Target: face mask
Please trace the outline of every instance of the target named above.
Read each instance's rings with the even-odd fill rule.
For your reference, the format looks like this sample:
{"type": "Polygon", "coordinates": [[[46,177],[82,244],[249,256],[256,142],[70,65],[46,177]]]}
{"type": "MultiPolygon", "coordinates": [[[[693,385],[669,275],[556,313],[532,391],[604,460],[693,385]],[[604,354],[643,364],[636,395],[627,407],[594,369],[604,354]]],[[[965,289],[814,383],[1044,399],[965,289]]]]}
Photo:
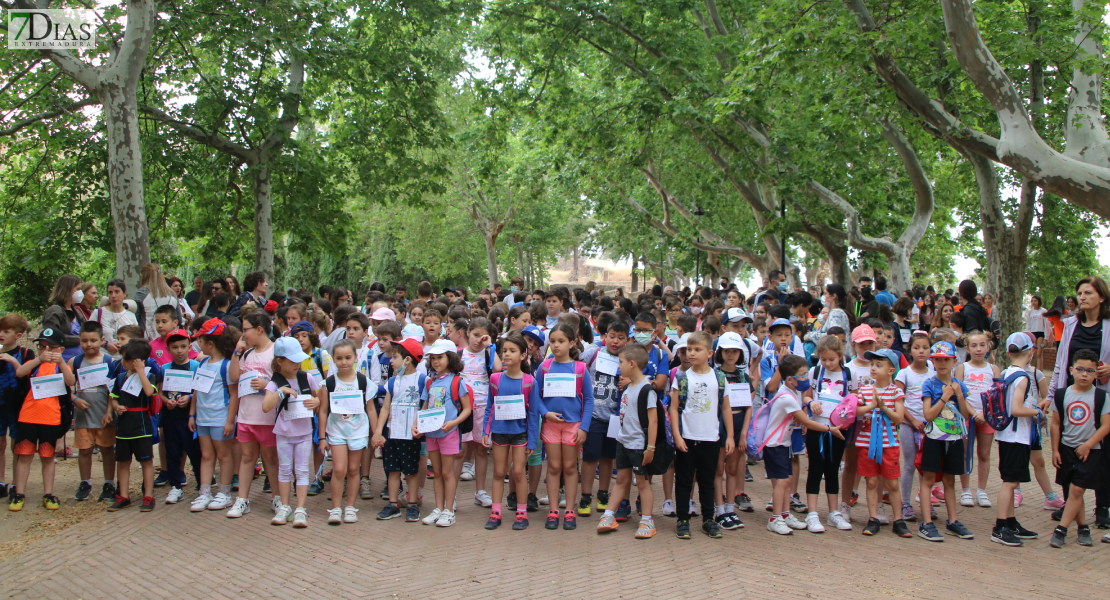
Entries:
{"type": "Polygon", "coordinates": [[[652,335],[651,333],[638,332],[634,334],[634,338],[638,344],[643,345],[648,345],[651,343],[652,335]]]}
{"type": "Polygon", "coordinates": [[[519,290],[518,286],[513,285],[515,286],[510,286],[510,292],[515,294],[515,293],[519,292],[519,290]]]}
{"type": "Polygon", "coordinates": [[[700,315],[703,311],[703,307],[691,307],[691,310],[692,314],[696,315],[700,315]]]}
{"type": "Polygon", "coordinates": [[[788,285],[786,281],[781,281],[783,282],[779,282],[777,286],[779,291],[783,292],[787,292],[788,290],[788,285]]]}
{"type": "Polygon", "coordinates": [[[84,292],[80,290],[74,291],[71,297],[74,304],[79,304],[83,302],[84,296],[84,292]]]}
{"type": "Polygon", "coordinates": [[[811,383],[809,379],[805,379],[799,380],[795,379],[795,386],[797,391],[802,392],[809,391],[811,383]]]}

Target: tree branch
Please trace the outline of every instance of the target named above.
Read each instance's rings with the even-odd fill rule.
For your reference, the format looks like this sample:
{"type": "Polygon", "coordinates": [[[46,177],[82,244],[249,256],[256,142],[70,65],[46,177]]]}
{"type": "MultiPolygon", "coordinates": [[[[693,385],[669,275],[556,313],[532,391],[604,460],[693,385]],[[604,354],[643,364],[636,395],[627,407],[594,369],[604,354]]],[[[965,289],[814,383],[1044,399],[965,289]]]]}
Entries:
{"type": "Polygon", "coordinates": [[[0,129],[0,137],[10,136],[30,125],[43,120],[53,118],[78,109],[87,106],[100,104],[100,101],[93,98],[87,98],[80,101],[68,104],[50,111],[46,111],[16,122],[6,129],[0,129]]]}
{"type": "Polygon", "coordinates": [[[219,134],[207,132],[199,125],[180,121],[159,109],[148,105],[140,105],[138,109],[150,119],[166,124],[179,133],[193,140],[236,158],[248,164],[256,164],[259,159],[259,152],[238,144],[219,134]]]}
{"type": "Polygon", "coordinates": [[[886,118],[880,121],[883,136],[892,145],[902,161],[913,187],[915,195],[915,212],[898,240],[906,248],[915,248],[925,234],[935,206],[934,201],[933,189],[918,159],[917,153],[907,139],[886,118]]]}
{"type": "Polygon", "coordinates": [[[845,215],[848,240],[851,245],[862,250],[876,251],[888,256],[897,253],[899,250],[895,244],[888,240],[864,235],[861,230],[858,211],[849,203],[837,194],[826,188],[815,180],[809,180],[808,186],[818,197],[839,210],[845,215]]]}

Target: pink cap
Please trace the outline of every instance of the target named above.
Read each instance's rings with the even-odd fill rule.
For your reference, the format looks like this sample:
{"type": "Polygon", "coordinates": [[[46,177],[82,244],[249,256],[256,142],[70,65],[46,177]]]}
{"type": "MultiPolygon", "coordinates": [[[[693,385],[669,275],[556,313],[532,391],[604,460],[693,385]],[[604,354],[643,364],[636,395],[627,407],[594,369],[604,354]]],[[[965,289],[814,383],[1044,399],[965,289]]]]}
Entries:
{"type": "Polygon", "coordinates": [[[382,321],[387,321],[396,320],[396,314],[390,308],[383,307],[374,311],[374,312],[370,317],[371,320],[382,321]]]}
{"type": "Polygon", "coordinates": [[[869,325],[864,324],[859,326],[852,331],[852,342],[857,343],[869,341],[876,341],[877,339],[875,332],[869,325]]]}

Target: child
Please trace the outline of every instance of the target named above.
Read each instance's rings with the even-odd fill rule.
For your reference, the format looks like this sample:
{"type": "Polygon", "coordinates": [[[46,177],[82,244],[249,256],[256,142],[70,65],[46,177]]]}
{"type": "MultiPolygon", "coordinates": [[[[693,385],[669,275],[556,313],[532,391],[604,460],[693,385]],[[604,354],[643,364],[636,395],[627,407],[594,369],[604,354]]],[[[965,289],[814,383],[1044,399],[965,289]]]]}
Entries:
{"type": "MultiPolygon", "coordinates": [[[[347,338],[355,344],[356,350],[356,370],[365,377],[369,377],[373,367],[374,353],[371,349],[372,345],[369,339],[370,320],[365,315],[359,312],[350,314],[346,322],[346,328],[347,338]]],[[[360,455],[349,457],[350,462],[360,462],[360,470],[359,495],[361,499],[372,499],[373,493],[369,475],[373,457],[373,453],[368,447],[363,449],[360,455]]]]}
{"type": "MultiPolygon", "coordinates": [[[[159,391],[163,407],[159,421],[163,435],[162,439],[166,450],[166,469],[171,489],[166,498],[166,504],[174,504],[181,500],[186,479],[182,466],[185,456],[188,456],[196,481],[200,483],[200,472],[201,454],[199,443],[190,429],[188,418],[192,401],[192,393],[163,391],[159,391]]],[[[166,371],[177,370],[189,372],[191,381],[199,365],[198,361],[188,358],[192,350],[188,333],[179,329],[170,332],[165,336],[167,347],[172,359],[163,370],[163,379],[166,371]]]]}
{"type": "MultiPolygon", "coordinates": [[[[617,482],[611,502],[620,506],[625,488],[631,485],[632,475],[637,475],[637,485],[640,498],[641,518],[635,537],[639,539],[649,539],[657,533],[652,516],[654,498],[650,479],[644,472],[644,466],[653,462],[657,443],[666,443],[666,440],[657,440],[658,430],[658,420],[662,415],[659,410],[656,393],[642,372],[648,362],[648,353],[642,345],[634,344],[622,348],[619,355],[620,369],[628,375],[629,383],[621,397],[619,414],[620,426],[616,451],[617,482]],[[640,423],[639,408],[642,402],[646,410],[647,423],[640,423]]],[[[614,511],[606,508],[597,528],[598,534],[616,530],[618,526],[614,511]]]]}
{"type": "MultiPolygon", "coordinates": [[[[426,525],[434,524],[439,527],[449,527],[455,523],[454,508],[448,509],[446,504],[454,501],[458,482],[454,461],[461,453],[461,432],[458,426],[470,419],[472,414],[469,386],[461,386],[462,363],[453,349],[454,345],[444,340],[439,340],[425,351],[429,368],[435,373],[421,391],[421,404],[424,410],[443,408],[445,412],[444,422],[440,429],[424,433],[428,455],[438,476],[434,480],[436,507],[422,522],[426,525]]],[[[411,433],[414,437],[420,435],[414,422],[411,433]]]]}
{"type": "Polygon", "coordinates": [[[72,405],[67,388],[63,395],[36,398],[32,386],[35,378],[61,373],[66,386],[74,385],[75,377],[62,356],[65,340],[63,332],[47,328],[43,330],[35,340],[39,350],[39,356],[27,352],[26,359],[16,370],[16,376],[26,380],[22,388],[28,390],[19,407],[15,433],[13,437],[13,453],[15,457],[13,468],[14,489],[9,492],[9,511],[19,511],[23,508],[31,464],[35,453],[39,453],[43,482],[43,506],[48,510],[58,510],[60,501],[53,493],[55,466],[55,445],[68,429],[68,420],[72,415],[72,405]]]}
{"type": "Polygon", "coordinates": [[[353,484],[359,477],[359,461],[351,457],[361,456],[363,450],[368,446],[371,427],[377,427],[377,413],[372,403],[377,393],[377,386],[371,384],[365,376],[355,370],[356,346],[350,339],[337,341],[333,348],[335,373],[326,379],[326,393],[320,410],[318,424],[319,452],[331,451],[333,474],[331,481],[331,494],[333,506],[329,511],[328,523],[357,522],[357,510],[353,507],[358,490],[353,484]],[[340,507],[345,492],[346,498],[346,511],[340,507]]]}
{"type": "MultiPolygon", "coordinates": [[[[751,417],[752,397],[751,382],[744,367],[751,350],[740,332],[728,331],[719,338],[715,361],[726,380],[726,395],[729,399],[732,415],[733,439],[736,451],[726,457],[722,447],[718,458],[718,473],[724,472],[725,490],[715,490],[715,505],[719,499],[724,501],[715,507],[715,518],[722,529],[730,530],[744,527],[743,523],[735,512],[735,504],[740,504],[741,495],[745,495],[744,484],[745,475],[739,473],[739,466],[743,464],[747,449],[747,435],[751,417]],[[734,499],[734,503],[727,503],[727,499],[734,499]]],[[[746,506],[750,512],[751,505],[749,500],[746,506]]],[[[741,310],[733,308],[728,313],[741,310]]]]}
{"type": "MultiPolygon", "coordinates": [[[[525,469],[528,457],[536,451],[538,432],[538,415],[533,423],[528,418],[526,402],[534,385],[533,377],[523,372],[521,366],[527,351],[527,341],[517,332],[511,331],[502,340],[498,357],[505,371],[491,375],[490,388],[491,401],[486,404],[481,426],[482,443],[487,448],[492,447],[494,467],[492,511],[485,529],[494,530],[500,525],[504,480],[511,462],[513,488],[517,497],[525,497],[528,488],[525,479],[525,469]],[[512,410],[512,415],[506,414],[511,406],[521,407],[512,410]],[[502,407],[502,413],[498,414],[498,406],[502,407]]],[[[529,526],[525,504],[514,502],[515,516],[512,530],[523,530],[529,526]]]]}
{"type": "MultiPolygon", "coordinates": [[[[813,421],[802,408],[799,396],[810,390],[810,379],[807,373],[808,366],[804,358],[791,354],[785,354],[775,367],[780,384],[775,394],[769,401],[771,405],[764,447],[764,463],[773,487],[773,510],[767,526],[768,530],[781,535],[792,535],[792,530],[806,529],[807,525],[800,522],[790,513],[788,505],[792,466],[790,459],[792,440],[791,422],[799,422],[812,431],[827,433],[843,441],[843,436],[838,427],[813,421]]],[[[824,532],[821,528],[814,533],[824,532]]]]}
{"type": "MultiPolygon", "coordinates": [[[[585,442],[592,418],[594,400],[592,379],[586,365],[578,360],[577,331],[567,323],[558,323],[550,331],[547,337],[553,357],[543,361],[533,375],[536,379],[531,394],[530,411],[534,411],[533,420],[543,417],[541,436],[548,451],[547,487],[549,495],[559,489],[560,478],[564,479],[567,498],[576,496],[578,483],[578,459],[581,445],[585,442]]],[[[553,508],[546,517],[545,529],[556,530],[560,523],[558,508],[553,508]]],[[[576,518],[573,511],[568,509],[564,513],[563,530],[576,529],[576,518]]]]}
{"type": "MultiPolygon", "coordinates": [[[[236,439],[242,451],[238,472],[239,484],[238,496],[227,514],[227,518],[238,518],[250,512],[249,496],[257,460],[260,454],[268,481],[272,473],[277,473],[277,454],[274,427],[276,412],[264,410],[265,388],[273,374],[274,344],[269,337],[271,326],[270,320],[264,312],[253,312],[244,317],[244,329],[229,367],[229,379],[236,384],[231,387],[230,405],[227,415],[227,424],[237,428],[236,439]],[[241,396],[241,390],[249,393],[241,396]],[[248,382],[245,388],[240,384],[248,382]]],[[[276,495],[272,497],[271,505],[275,515],[284,505],[280,497],[276,495]]]]}
{"type": "Polygon", "coordinates": [[[17,377],[16,371],[22,364],[34,359],[35,355],[33,350],[21,347],[20,343],[29,328],[26,319],[14,312],[0,318],[0,498],[8,497],[9,488],[5,481],[8,435],[14,437],[16,433],[16,424],[20,405],[27,392],[27,380],[17,377]]]}
{"type": "Polygon", "coordinates": [[[723,419],[726,437],[725,442],[726,457],[734,451],[732,412],[727,400],[727,385],[724,375],[709,366],[713,344],[712,337],[707,332],[695,332],[686,340],[686,352],[691,364],[690,369],[679,375],[672,391],[669,408],[672,432],[676,451],[675,466],[676,484],[677,534],[680,539],[690,539],[689,515],[690,497],[695,477],[697,478],[703,520],[702,529],[710,538],[722,538],[720,528],[712,514],[714,481],[719,450],[719,418],[723,419]]]}
{"type": "MultiPolygon", "coordinates": [[[[863,386],[873,382],[869,360],[865,354],[876,348],[877,336],[871,327],[865,324],[857,327],[852,331],[852,353],[854,357],[848,366],[852,376],[851,389],[858,392],[863,386]]],[[[843,460],[844,464],[841,474],[842,503],[839,512],[850,522],[850,508],[855,506],[859,499],[858,486],[860,478],[857,467],[858,452],[856,444],[846,444],[843,460]]],[[[880,522],[884,523],[887,519],[884,507],[880,507],[880,522]]],[[[855,425],[854,430],[859,431],[859,425],[855,425]]]]}
{"type": "MultiPolygon", "coordinates": [[[[1110,406],[1106,401],[1106,392],[1093,387],[1099,360],[1098,354],[1091,350],[1083,349],[1075,352],[1071,368],[1074,384],[1065,389],[1057,389],[1053,402],[1055,407],[1051,425],[1052,461],[1057,470],[1056,482],[1068,490],[1068,497],[1060,523],[1054,530],[1050,545],[1055,548],[1061,548],[1066,540],[1068,527],[1074,519],[1078,522],[1078,544],[1086,546],[1092,545],[1090,528],[1085,516],[1084,494],[1086,490],[1099,487],[1103,475],[1104,456],[1101,450],[1101,442],[1110,431],[1110,406]]],[[[1109,534],[1102,541],[1110,542],[1109,534]]]]}
{"type": "MultiPolygon", "coordinates": [[[[845,447],[844,438],[824,433],[819,428],[806,431],[806,447],[808,459],[808,473],[806,481],[807,504],[810,510],[805,519],[806,527],[810,532],[819,533],[825,531],[816,509],[819,499],[821,481],[824,477],[828,506],[827,525],[849,532],[852,528],[847,513],[851,508],[839,502],[839,470],[845,447]]],[[[813,390],[812,397],[806,406],[814,422],[826,426],[831,426],[830,417],[833,411],[853,389],[852,373],[843,365],[843,345],[839,338],[833,335],[826,335],[819,339],[815,349],[819,364],[810,370],[810,385],[813,390]]]]}
{"type": "MultiPolygon", "coordinates": [[[[915,464],[925,425],[923,414],[922,386],[935,375],[934,367],[929,363],[930,353],[930,345],[927,332],[915,330],[904,345],[912,361],[908,368],[900,370],[895,378],[895,384],[905,393],[906,416],[900,428],[899,437],[902,453],[901,491],[903,500],[901,510],[902,518],[908,522],[917,521],[917,516],[910,501],[916,469],[915,464]]],[[[930,488],[919,487],[919,496],[930,488]]]]}
{"type": "MultiPolygon", "coordinates": [[[[162,305],[157,308],[154,315],[154,325],[159,337],[149,342],[152,350],[151,356],[160,368],[173,360],[168,348],[168,336],[171,332],[179,330],[179,325],[176,308],[171,305],[162,305]]],[[[193,359],[197,358],[197,353],[190,348],[188,359],[193,359]]]]}
{"type": "Polygon", "coordinates": [[[462,349],[460,357],[463,367],[462,375],[467,384],[473,392],[473,427],[472,431],[462,435],[462,441],[469,445],[474,456],[474,463],[462,465],[463,470],[469,472],[475,482],[474,503],[487,508],[492,506],[493,500],[485,489],[486,477],[488,469],[488,457],[486,448],[482,442],[482,430],[481,423],[489,396],[491,375],[503,369],[495,347],[491,347],[494,334],[492,325],[487,319],[481,317],[471,320],[465,331],[466,346],[462,349]]]}
{"type": "MultiPolygon", "coordinates": [[[[939,474],[943,482],[945,502],[947,511],[946,533],[965,539],[973,539],[973,535],[957,518],[957,506],[954,495],[955,475],[963,473],[963,437],[966,433],[964,415],[970,414],[967,398],[967,387],[952,374],[957,355],[955,346],[948,342],[937,342],[929,352],[936,370],[935,375],[926,380],[921,389],[922,414],[921,421],[929,425],[912,431],[923,431],[925,436],[920,448],[921,458],[920,464],[921,474],[920,503],[922,522],[917,535],[929,541],[944,542],[932,520],[931,501],[923,491],[931,489],[939,474]]],[[[922,336],[914,334],[914,341],[911,347],[917,364],[917,347],[922,336]]]]}
{"type": "MultiPolygon", "coordinates": [[[[406,522],[416,522],[420,520],[418,504],[420,488],[418,470],[421,459],[421,440],[409,433],[416,422],[421,392],[425,388],[426,378],[416,370],[423,356],[423,350],[419,341],[410,338],[391,344],[393,351],[391,363],[395,375],[386,382],[386,394],[375,425],[372,446],[382,449],[383,467],[388,479],[388,503],[376,517],[380,520],[390,519],[401,516],[398,497],[401,486],[400,475],[405,475],[408,491],[406,522]]],[[[353,467],[348,466],[349,472],[354,472],[353,467]]]]}
{"type": "Polygon", "coordinates": [[[989,389],[994,379],[1000,376],[999,367],[987,362],[986,358],[991,349],[989,334],[978,331],[971,331],[962,338],[970,360],[957,366],[954,375],[959,380],[965,383],[968,389],[969,404],[973,417],[969,434],[974,437],[965,450],[967,467],[960,477],[962,489],[960,504],[964,506],[973,506],[969,477],[971,470],[972,460],[977,457],[978,484],[976,499],[980,507],[990,507],[991,503],[986,491],[990,468],[990,452],[995,432],[985,420],[983,416],[981,394],[989,389]]]}
{"type": "MultiPolygon", "coordinates": [[[[607,436],[611,418],[619,418],[620,386],[619,352],[628,342],[630,325],[626,319],[618,318],[609,323],[604,338],[604,346],[594,356],[589,368],[594,385],[593,389],[594,401],[590,428],[583,449],[582,472],[588,474],[598,472],[597,510],[604,511],[608,507],[610,493],[609,489],[616,455],[616,439],[607,436]]],[[[589,516],[593,478],[588,476],[581,481],[582,492],[577,511],[578,516],[589,516]]],[[[632,511],[629,504],[626,515],[618,510],[618,516],[623,522],[632,511]]],[[[618,509],[626,508],[618,505],[618,509]]]]}
{"type": "Polygon", "coordinates": [[[442,329],[443,319],[443,315],[437,310],[430,308],[424,312],[421,323],[424,333],[423,346],[426,348],[431,346],[439,339],[442,329]]]}
{"type": "MultiPolygon", "coordinates": [[[[323,383],[326,377],[334,374],[333,360],[327,350],[323,349],[314,325],[309,321],[294,322],[288,330],[288,335],[299,341],[302,351],[309,356],[301,365],[302,369],[321,386],[317,393],[322,404],[326,404],[326,398],[323,391],[323,383]]],[[[313,435],[313,474],[319,472],[324,460],[324,455],[319,449],[320,440],[318,436],[319,424],[314,420],[312,429],[313,435]]],[[[308,491],[309,496],[318,495],[323,488],[323,483],[318,479],[314,477],[308,491]]]]}
{"type": "MultiPolygon", "coordinates": [[[[764,348],[765,356],[761,361],[759,369],[763,377],[763,393],[765,397],[771,397],[776,393],[781,382],[781,374],[778,369],[778,363],[784,357],[792,353],[791,347],[795,339],[793,327],[788,320],[779,318],[769,324],[768,347],[764,348]]],[[[802,502],[796,492],[800,470],[800,455],[804,449],[804,439],[799,428],[791,428],[792,451],[790,485],[791,495],[790,499],[791,509],[800,512],[808,512],[808,506],[802,502]]],[[[767,509],[773,510],[772,501],[768,500],[767,509]]]]}
{"type": "MultiPolygon", "coordinates": [[[[99,447],[103,462],[104,481],[98,501],[112,500],[115,495],[115,424],[109,416],[107,426],[102,426],[108,411],[109,397],[107,372],[111,371],[112,360],[102,351],[103,339],[101,323],[94,321],[88,321],[81,325],[80,338],[83,354],[70,359],[69,367],[77,376],[76,397],[73,401],[75,408],[75,445],[79,453],[78,462],[81,481],[74,498],[78,501],[85,501],[92,492],[92,465],[94,445],[99,447]],[[82,386],[81,370],[98,365],[107,368],[99,383],[82,386]]],[[[89,372],[86,378],[94,376],[89,372]]]]}
{"type": "MultiPolygon", "coordinates": [[[[273,342],[274,359],[272,366],[273,376],[266,386],[262,407],[263,413],[276,412],[274,429],[278,462],[278,498],[290,498],[292,480],[295,473],[297,507],[293,510],[287,503],[281,506],[271,521],[272,525],[283,525],[291,520],[295,528],[307,528],[307,513],[305,509],[309,479],[310,458],[312,446],[312,415],[320,406],[317,381],[301,370],[301,363],[311,358],[301,348],[300,342],[290,337],[282,337],[273,342]]],[[[345,522],[357,522],[357,509],[348,505],[344,518],[345,522]]]]}
{"type": "MultiPolygon", "coordinates": [[[[146,363],[151,356],[150,343],[143,339],[134,337],[121,350],[120,373],[115,377],[111,387],[110,409],[118,415],[116,430],[116,451],[118,490],[114,503],[107,510],[111,512],[118,511],[131,506],[129,491],[130,469],[132,457],[140,463],[143,477],[143,499],[140,511],[149,512],[154,509],[153,487],[154,481],[152,415],[158,412],[158,400],[153,382],[159,379],[157,367],[151,368],[148,376],[146,363]]],[[[109,415],[105,415],[105,425],[110,419],[109,415]]]]}
{"type": "Polygon", "coordinates": [[[228,376],[230,364],[229,357],[233,355],[238,341],[238,332],[220,320],[215,318],[207,320],[193,335],[204,356],[197,367],[196,387],[190,403],[189,429],[196,434],[201,451],[200,482],[200,495],[191,503],[190,512],[200,512],[206,510],[224,510],[232,505],[231,488],[238,462],[233,457],[235,424],[233,415],[229,420],[230,389],[233,385],[228,376]],[[211,493],[211,483],[218,457],[220,465],[220,490],[214,497],[211,493]]]}
{"type": "MultiPolygon", "coordinates": [[[[857,435],[855,445],[857,449],[857,469],[860,476],[867,478],[867,499],[870,518],[863,531],[863,535],[872,536],[878,533],[880,525],[878,517],[882,497],[879,488],[880,478],[890,497],[893,506],[901,506],[901,494],[898,482],[900,475],[898,429],[904,419],[904,394],[893,382],[893,377],[899,361],[898,354],[887,348],[867,352],[865,356],[871,363],[871,375],[873,382],[860,387],[860,406],[857,410],[857,435]],[[873,438],[875,428],[878,438],[873,438]]],[[[909,537],[913,536],[901,516],[893,522],[892,531],[900,537],[909,537]]]]}
{"type": "Polygon", "coordinates": [[[992,531],[991,541],[1008,546],[1022,546],[1025,539],[1037,539],[1038,534],[1023,528],[1014,516],[1014,489],[1021,483],[1030,481],[1029,468],[1032,436],[1033,418],[1040,414],[1036,407],[1039,397],[1025,369],[1029,362],[1034,347],[1030,338],[1022,332],[1015,332],[1008,337],[1006,346],[1012,364],[1001,374],[1007,384],[1005,401],[1009,407],[1008,413],[1017,422],[997,432],[999,472],[1003,484],[999,492],[995,527],[992,531]]]}

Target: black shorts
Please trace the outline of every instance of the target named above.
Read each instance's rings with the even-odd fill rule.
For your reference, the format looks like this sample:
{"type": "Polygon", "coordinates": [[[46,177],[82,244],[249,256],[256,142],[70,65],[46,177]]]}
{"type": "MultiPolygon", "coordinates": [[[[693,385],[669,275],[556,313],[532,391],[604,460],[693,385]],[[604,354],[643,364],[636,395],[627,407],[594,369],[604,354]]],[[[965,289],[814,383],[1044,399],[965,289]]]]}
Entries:
{"type": "Polygon", "coordinates": [[[778,479],[788,479],[792,476],[791,449],[789,446],[769,446],[764,448],[763,453],[763,460],[766,470],[768,478],[773,480],[778,479]]]}
{"type": "Polygon", "coordinates": [[[144,436],[146,437],[122,439],[117,437],[115,448],[117,462],[129,462],[134,456],[134,460],[140,462],[151,461],[153,458],[153,440],[151,436],[144,436]]]}
{"type": "Polygon", "coordinates": [[[386,439],[382,452],[384,469],[385,473],[399,472],[404,475],[417,475],[419,466],[421,443],[420,439],[410,440],[404,440],[386,439]]]}
{"type": "Polygon", "coordinates": [[[1061,467],[1057,470],[1055,482],[1065,488],[1071,485],[1084,489],[1097,489],[1104,478],[1102,473],[1104,457],[1101,450],[1091,450],[1086,461],[1081,461],[1077,455],[1074,448],[1060,444],[1061,467]]]}
{"type": "Polygon", "coordinates": [[[998,442],[999,463],[998,468],[1000,476],[1003,482],[1012,483],[1025,483],[1031,481],[1029,467],[1030,463],[1031,449],[1029,445],[1009,442],[998,442]]]}
{"type": "Polygon", "coordinates": [[[1045,336],[1044,332],[1032,332],[1036,340],[1037,339],[1043,339],[1045,336]]]}
{"type": "Polygon", "coordinates": [[[523,447],[528,445],[528,433],[510,434],[492,433],[490,437],[491,443],[496,446],[500,446],[523,447]]]}
{"type": "Polygon", "coordinates": [[[920,472],[950,475],[964,475],[965,461],[964,440],[960,439],[943,441],[925,437],[922,443],[920,472]]]}
{"type": "MultiPolygon", "coordinates": [[[[732,408],[733,413],[732,417],[733,423],[733,438],[734,444],[738,445],[742,434],[742,428],[745,416],[750,407],[741,407],[737,408],[732,408]]],[[[719,429],[719,439],[718,443],[720,448],[726,448],[727,432],[722,424],[719,429]]]]}
{"type": "Polygon", "coordinates": [[[615,459],[617,444],[616,439],[607,437],[608,420],[593,418],[586,439],[582,447],[582,462],[594,462],[604,459],[615,459]]]}
{"type": "Polygon", "coordinates": [[[14,454],[23,455],[33,455],[37,452],[44,458],[52,458],[57,440],[68,430],[61,425],[45,425],[20,422],[16,422],[12,445],[14,454]]]}
{"type": "Polygon", "coordinates": [[[642,465],[644,454],[644,449],[628,449],[618,443],[616,449],[615,465],[618,470],[631,468],[634,474],[639,475],[643,475],[642,465]]]}

